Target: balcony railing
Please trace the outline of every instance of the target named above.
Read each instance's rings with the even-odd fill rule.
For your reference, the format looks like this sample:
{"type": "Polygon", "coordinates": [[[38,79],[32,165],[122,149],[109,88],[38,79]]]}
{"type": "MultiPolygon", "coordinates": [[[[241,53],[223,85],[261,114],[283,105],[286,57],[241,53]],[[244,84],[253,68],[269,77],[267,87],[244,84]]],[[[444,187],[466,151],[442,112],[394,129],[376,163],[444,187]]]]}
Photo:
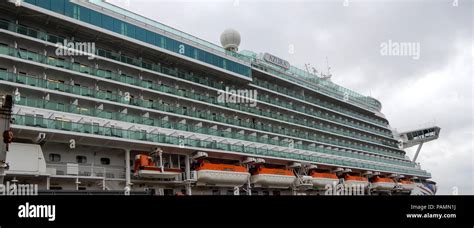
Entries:
{"type": "MultiPolygon", "coordinates": [[[[248,134],[243,134],[236,132],[231,132],[203,127],[199,127],[192,125],[152,118],[114,112],[110,112],[99,109],[87,107],[87,108],[71,104],[58,103],[41,99],[22,97],[16,101],[16,105],[22,105],[36,108],[40,108],[64,112],[86,115],[103,118],[133,123],[146,125],[192,132],[229,138],[240,139],[255,142],[281,146],[287,147],[289,143],[283,140],[277,140],[265,138],[258,138],[248,134]]],[[[314,141],[322,142],[333,145],[335,144],[341,146],[350,146],[352,145],[337,141],[327,140],[323,138],[315,137],[314,141]]],[[[384,158],[379,159],[388,163],[406,166],[412,166],[413,164],[406,162],[392,160],[384,158]]],[[[97,130],[97,126],[90,125],[86,131],[91,132],[97,130]]],[[[343,152],[342,155],[351,156],[351,152],[343,152]]],[[[366,159],[371,158],[368,156],[362,156],[361,159],[366,159]]],[[[382,155],[392,156],[388,153],[382,155]]],[[[373,153],[381,154],[379,151],[373,153]]],[[[305,138],[310,138],[307,134],[305,138]]],[[[331,150],[328,150],[330,154],[332,154],[331,150]]],[[[366,152],[366,149],[361,150],[366,152]]]]}
{"type": "MultiPolygon", "coordinates": [[[[13,81],[19,83],[65,92],[73,93],[78,95],[91,97],[118,102],[125,104],[130,104],[147,108],[160,109],[162,105],[145,99],[126,99],[126,97],[118,94],[103,91],[99,91],[86,87],[69,85],[55,80],[47,80],[38,78],[33,76],[21,75],[16,75],[8,72],[0,71],[0,79],[3,80],[13,81]]],[[[238,106],[234,104],[225,103],[225,106],[256,114],[274,119],[280,119],[289,122],[300,124],[300,125],[353,138],[360,139],[370,142],[391,147],[395,147],[396,145],[392,143],[388,144],[382,141],[376,140],[370,137],[364,136],[360,134],[355,134],[348,130],[337,129],[336,127],[331,127],[312,123],[305,120],[289,118],[286,116],[276,115],[275,113],[264,111],[255,112],[256,109],[252,109],[246,106],[238,106]]],[[[188,115],[187,110],[181,110],[181,112],[176,112],[175,107],[167,106],[164,111],[181,114],[188,115]]],[[[165,92],[174,91],[177,95],[180,91],[174,88],[169,88],[162,85],[156,90],[165,92]]],[[[219,119],[219,117],[213,118],[210,120],[221,122],[225,122],[226,118],[219,119]]],[[[245,122],[236,123],[236,125],[247,127],[257,128],[259,127],[246,126],[245,122]]],[[[221,104],[208,97],[207,102],[221,104]]],[[[206,96],[200,96],[201,100],[206,101],[206,96]]],[[[275,129],[263,129],[267,131],[275,132],[275,129]]],[[[205,116],[201,116],[197,118],[210,119],[205,116]]],[[[194,97],[191,93],[188,97],[194,97]]],[[[0,54],[2,53],[1,46],[0,48],[0,54]]],[[[290,131],[289,135],[293,135],[290,131]]]]}
{"type": "MultiPolygon", "coordinates": [[[[182,146],[181,142],[181,138],[163,134],[157,134],[149,132],[126,130],[113,127],[105,127],[99,126],[97,131],[91,132],[86,131],[88,124],[52,119],[48,119],[31,116],[18,115],[14,115],[14,125],[34,126],[52,129],[59,129],[67,131],[112,137],[135,140],[167,144],[178,146],[182,146]]],[[[309,155],[298,154],[290,152],[280,151],[241,145],[243,153],[289,159],[294,159],[329,164],[329,165],[355,167],[357,168],[378,170],[384,172],[405,173],[405,174],[426,176],[429,175],[426,171],[420,170],[416,170],[412,168],[407,169],[398,167],[394,167],[368,163],[360,161],[352,161],[350,160],[321,157],[309,151],[309,155]]],[[[198,139],[185,138],[184,141],[185,146],[205,148],[226,151],[236,151],[231,143],[218,142],[198,139]]]]}
{"type": "MultiPolygon", "coordinates": [[[[218,89],[224,89],[224,85],[209,79],[205,79],[192,75],[164,67],[138,59],[118,54],[98,48],[96,54],[103,57],[151,70],[178,77],[218,89]]],[[[15,32],[53,43],[62,42],[64,38],[42,32],[23,26],[0,20],[0,28],[6,29],[15,32]]],[[[80,66],[77,64],[71,64],[61,60],[51,59],[52,66],[53,65],[82,72],[83,73],[93,74],[93,70],[87,66],[80,66]]],[[[327,107],[326,103],[321,103],[317,100],[302,96],[286,89],[287,88],[281,88],[274,84],[272,84],[273,90],[307,101],[322,106],[327,107]]],[[[379,124],[385,126],[387,124],[380,120],[366,117],[357,113],[341,107],[335,106],[330,109],[337,109],[337,111],[346,114],[350,114],[350,116],[355,116],[369,122],[379,124]]],[[[104,72],[105,78],[114,79],[120,78],[122,82],[122,75],[114,76],[114,74],[109,72],[104,72]]],[[[124,80],[132,80],[125,82],[132,84],[142,86],[138,79],[129,78],[124,80]]],[[[259,82],[254,79],[254,83],[259,83],[259,82]]],[[[33,56],[30,60],[34,60],[33,56]]]]}
{"type": "Polygon", "coordinates": [[[58,176],[87,177],[95,177],[99,179],[105,178],[106,179],[125,179],[125,169],[111,168],[100,166],[85,165],[74,163],[68,163],[66,164],[47,164],[47,168],[50,174],[58,176]]]}

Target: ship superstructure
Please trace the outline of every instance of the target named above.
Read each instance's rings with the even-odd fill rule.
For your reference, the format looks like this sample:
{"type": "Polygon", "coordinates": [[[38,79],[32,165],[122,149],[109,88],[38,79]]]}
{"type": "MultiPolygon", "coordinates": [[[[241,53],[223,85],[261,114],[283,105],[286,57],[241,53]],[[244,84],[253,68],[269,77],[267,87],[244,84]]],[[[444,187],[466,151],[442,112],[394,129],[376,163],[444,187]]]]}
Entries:
{"type": "Polygon", "coordinates": [[[221,38],[223,48],[102,1],[33,0],[15,1],[0,2],[0,94],[12,96],[13,104],[10,128],[14,136],[13,142],[9,144],[4,165],[6,181],[39,185],[43,191],[146,191],[159,195],[240,194],[255,195],[326,194],[328,189],[340,184],[354,186],[353,193],[411,194],[419,184],[432,189],[421,193],[434,194],[436,190],[433,182],[427,181],[432,176],[406,156],[402,146],[411,139],[400,140],[390,129],[389,123],[381,112],[381,103],[372,97],[364,96],[335,84],[328,79],[291,66],[289,62],[268,53],[259,54],[248,51],[238,52],[239,34],[233,30],[226,31],[221,38]]]}

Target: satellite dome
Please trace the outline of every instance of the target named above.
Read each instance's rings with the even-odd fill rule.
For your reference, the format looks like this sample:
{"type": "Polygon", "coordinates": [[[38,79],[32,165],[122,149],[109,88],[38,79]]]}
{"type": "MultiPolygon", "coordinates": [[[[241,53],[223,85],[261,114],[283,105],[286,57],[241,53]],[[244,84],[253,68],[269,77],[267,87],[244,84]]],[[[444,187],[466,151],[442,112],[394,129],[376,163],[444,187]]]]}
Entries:
{"type": "Polygon", "coordinates": [[[221,45],[222,45],[224,49],[231,51],[238,51],[238,47],[240,44],[241,38],[239,32],[233,29],[227,29],[221,34],[220,39],[221,45]]]}

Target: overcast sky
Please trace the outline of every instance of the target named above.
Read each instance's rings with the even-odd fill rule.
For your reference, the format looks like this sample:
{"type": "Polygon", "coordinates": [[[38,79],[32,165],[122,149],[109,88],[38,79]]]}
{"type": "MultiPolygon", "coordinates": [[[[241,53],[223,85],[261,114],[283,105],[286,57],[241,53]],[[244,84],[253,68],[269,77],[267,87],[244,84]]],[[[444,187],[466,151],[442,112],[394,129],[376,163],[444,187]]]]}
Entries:
{"type": "MultiPolygon", "coordinates": [[[[425,144],[418,159],[422,167],[432,173],[432,179],[438,183],[438,194],[452,194],[457,188],[458,194],[474,194],[474,171],[473,88],[474,84],[472,68],[474,52],[472,35],[473,27],[473,4],[471,0],[379,1],[335,0],[295,1],[271,0],[263,1],[250,0],[212,1],[108,0],[112,3],[208,41],[219,44],[219,35],[227,28],[234,28],[240,32],[242,39],[240,50],[251,50],[255,52],[268,52],[287,60],[292,64],[303,69],[306,62],[320,70],[326,70],[326,56],[329,61],[334,82],[363,94],[373,96],[382,102],[382,111],[388,119],[392,127],[401,131],[433,125],[442,127],[440,139],[425,144]],[[386,55],[381,55],[381,46],[390,42],[395,43],[412,43],[419,46],[419,57],[386,55]]],[[[408,154],[411,158],[415,149],[408,149],[408,154]]]]}

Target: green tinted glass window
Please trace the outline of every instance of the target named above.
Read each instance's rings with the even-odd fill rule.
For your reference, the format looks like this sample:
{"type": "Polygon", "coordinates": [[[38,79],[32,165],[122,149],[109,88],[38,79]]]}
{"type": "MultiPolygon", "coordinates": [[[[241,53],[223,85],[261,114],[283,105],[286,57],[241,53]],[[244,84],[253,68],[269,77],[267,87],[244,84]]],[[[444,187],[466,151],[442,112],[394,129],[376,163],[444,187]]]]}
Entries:
{"type": "Polygon", "coordinates": [[[249,77],[251,76],[251,72],[250,67],[244,65],[207,52],[182,43],[175,40],[138,27],[87,8],[78,5],[65,0],[27,0],[27,2],[38,6],[82,21],[129,37],[143,41],[174,52],[180,54],[197,59],[204,62],[230,71],[242,75],[249,77]]]}

